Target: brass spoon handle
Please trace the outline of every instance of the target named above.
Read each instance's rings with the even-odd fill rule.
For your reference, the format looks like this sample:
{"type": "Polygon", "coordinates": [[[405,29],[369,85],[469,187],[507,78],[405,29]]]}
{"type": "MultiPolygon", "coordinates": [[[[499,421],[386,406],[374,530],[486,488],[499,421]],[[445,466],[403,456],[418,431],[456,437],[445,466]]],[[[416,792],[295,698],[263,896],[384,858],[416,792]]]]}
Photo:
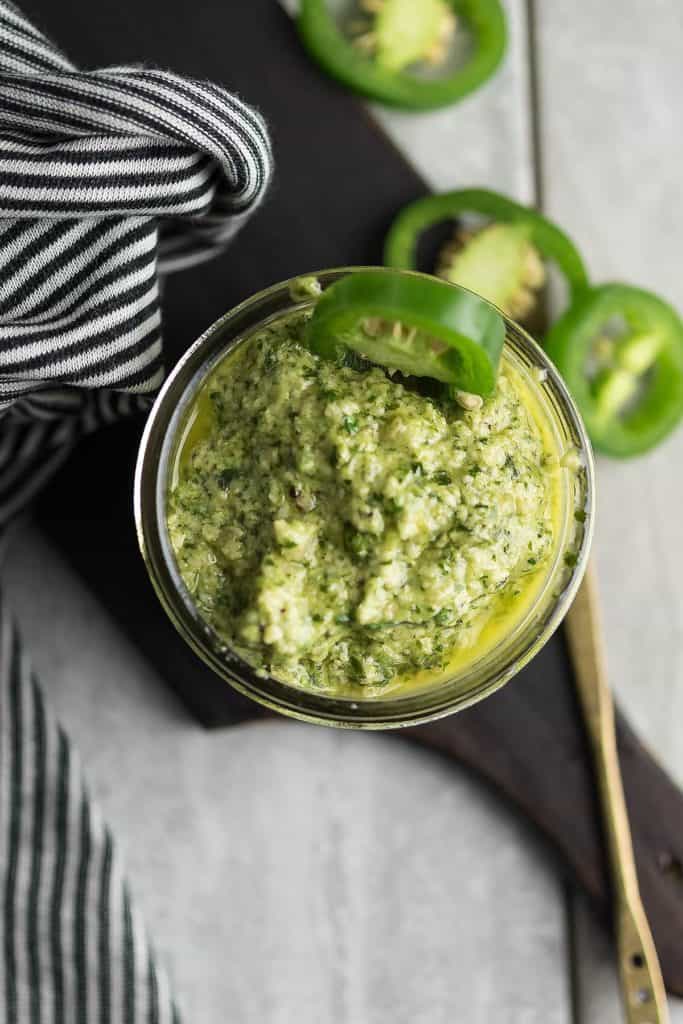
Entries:
{"type": "Polygon", "coordinates": [[[595,572],[589,563],[584,580],[566,620],[566,629],[577,687],[594,756],[609,856],[614,894],[614,916],[622,994],[627,1024],[666,1024],[669,1020],[664,986],[657,954],[640,896],[629,824],[617,752],[613,702],[607,678],[606,660],[602,633],[595,572]]]}

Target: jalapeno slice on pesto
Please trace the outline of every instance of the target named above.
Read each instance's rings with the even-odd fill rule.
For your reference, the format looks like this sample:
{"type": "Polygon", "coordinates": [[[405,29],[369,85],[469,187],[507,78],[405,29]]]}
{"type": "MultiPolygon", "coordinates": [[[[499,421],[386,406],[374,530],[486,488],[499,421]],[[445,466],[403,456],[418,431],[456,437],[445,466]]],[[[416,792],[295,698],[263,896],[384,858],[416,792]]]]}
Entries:
{"type": "Polygon", "coordinates": [[[375,270],[347,276],[328,288],[318,301],[306,331],[306,342],[310,350],[323,358],[334,360],[350,349],[383,366],[410,376],[429,377],[462,391],[484,396],[493,391],[505,334],[503,319],[491,305],[472,293],[425,275],[396,273],[392,270],[375,270]]]}

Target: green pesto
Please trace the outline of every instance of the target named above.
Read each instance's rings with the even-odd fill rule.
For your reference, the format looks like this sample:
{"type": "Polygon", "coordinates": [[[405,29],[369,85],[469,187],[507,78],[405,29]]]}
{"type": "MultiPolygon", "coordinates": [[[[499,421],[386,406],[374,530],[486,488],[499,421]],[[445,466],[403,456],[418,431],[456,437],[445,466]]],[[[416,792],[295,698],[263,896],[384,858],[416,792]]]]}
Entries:
{"type": "Polygon", "coordinates": [[[553,531],[547,454],[538,426],[526,408],[513,376],[503,362],[496,391],[479,409],[466,411],[451,401],[419,394],[377,367],[343,366],[318,358],[299,343],[305,318],[299,314],[258,332],[222,361],[203,387],[197,421],[185,444],[168,507],[169,533],[181,574],[201,614],[219,635],[258,670],[295,685],[339,694],[361,685],[372,693],[395,679],[445,667],[455,652],[473,644],[486,622],[520,594],[522,578],[539,571],[550,555],[553,531]]]}

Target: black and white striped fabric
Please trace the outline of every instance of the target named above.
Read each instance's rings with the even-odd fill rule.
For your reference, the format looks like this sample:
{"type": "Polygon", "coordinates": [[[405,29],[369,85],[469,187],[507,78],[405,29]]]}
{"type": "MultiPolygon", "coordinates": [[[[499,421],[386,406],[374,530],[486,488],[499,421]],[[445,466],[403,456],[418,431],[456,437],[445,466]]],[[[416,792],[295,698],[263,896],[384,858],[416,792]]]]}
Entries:
{"type": "MultiPolygon", "coordinates": [[[[0,0],[0,532],[63,460],[81,434],[148,405],[163,376],[159,276],[207,260],[222,249],[261,200],[272,172],[267,130],[259,114],[217,85],[187,80],[169,72],[128,66],[81,72],[7,0],[0,0]]],[[[0,595],[0,1023],[11,1024],[176,1024],[178,1017],[165,974],[155,960],[123,876],[112,838],[91,802],[66,735],[54,721],[28,665],[0,595]]]]}
{"type": "Polygon", "coordinates": [[[18,511],[63,458],[81,432],[142,407],[163,379],[162,334],[158,276],[207,260],[222,249],[261,200],[271,175],[271,153],[266,127],[258,113],[216,84],[185,79],[170,72],[132,66],[81,72],[7,0],[0,0],[0,528],[18,511]]]}
{"type": "Polygon", "coordinates": [[[0,900],[0,1020],[5,1024],[178,1024],[179,1018],[165,971],[159,966],[126,883],[115,844],[84,784],[77,758],[64,731],[56,723],[21,650],[19,640],[0,597],[0,900]]]}

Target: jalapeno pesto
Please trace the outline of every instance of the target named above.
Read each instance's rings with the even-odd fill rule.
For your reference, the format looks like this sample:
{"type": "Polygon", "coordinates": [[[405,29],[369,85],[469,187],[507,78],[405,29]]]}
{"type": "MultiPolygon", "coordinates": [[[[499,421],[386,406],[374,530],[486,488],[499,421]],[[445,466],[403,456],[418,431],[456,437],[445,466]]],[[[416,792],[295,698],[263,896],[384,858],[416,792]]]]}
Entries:
{"type": "Polygon", "coordinates": [[[168,499],[168,529],[179,570],[198,610],[218,636],[258,670],[293,685],[340,694],[361,687],[369,694],[423,672],[445,669],[455,654],[471,649],[482,629],[506,606],[522,601],[530,580],[543,569],[553,547],[552,482],[554,460],[511,368],[504,357],[494,395],[468,410],[450,399],[424,395],[378,367],[351,367],[320,359],[301,344],[305,315],[294,314],[250,337],[222,360],[203,385],[182,445],[168,499]]]}

